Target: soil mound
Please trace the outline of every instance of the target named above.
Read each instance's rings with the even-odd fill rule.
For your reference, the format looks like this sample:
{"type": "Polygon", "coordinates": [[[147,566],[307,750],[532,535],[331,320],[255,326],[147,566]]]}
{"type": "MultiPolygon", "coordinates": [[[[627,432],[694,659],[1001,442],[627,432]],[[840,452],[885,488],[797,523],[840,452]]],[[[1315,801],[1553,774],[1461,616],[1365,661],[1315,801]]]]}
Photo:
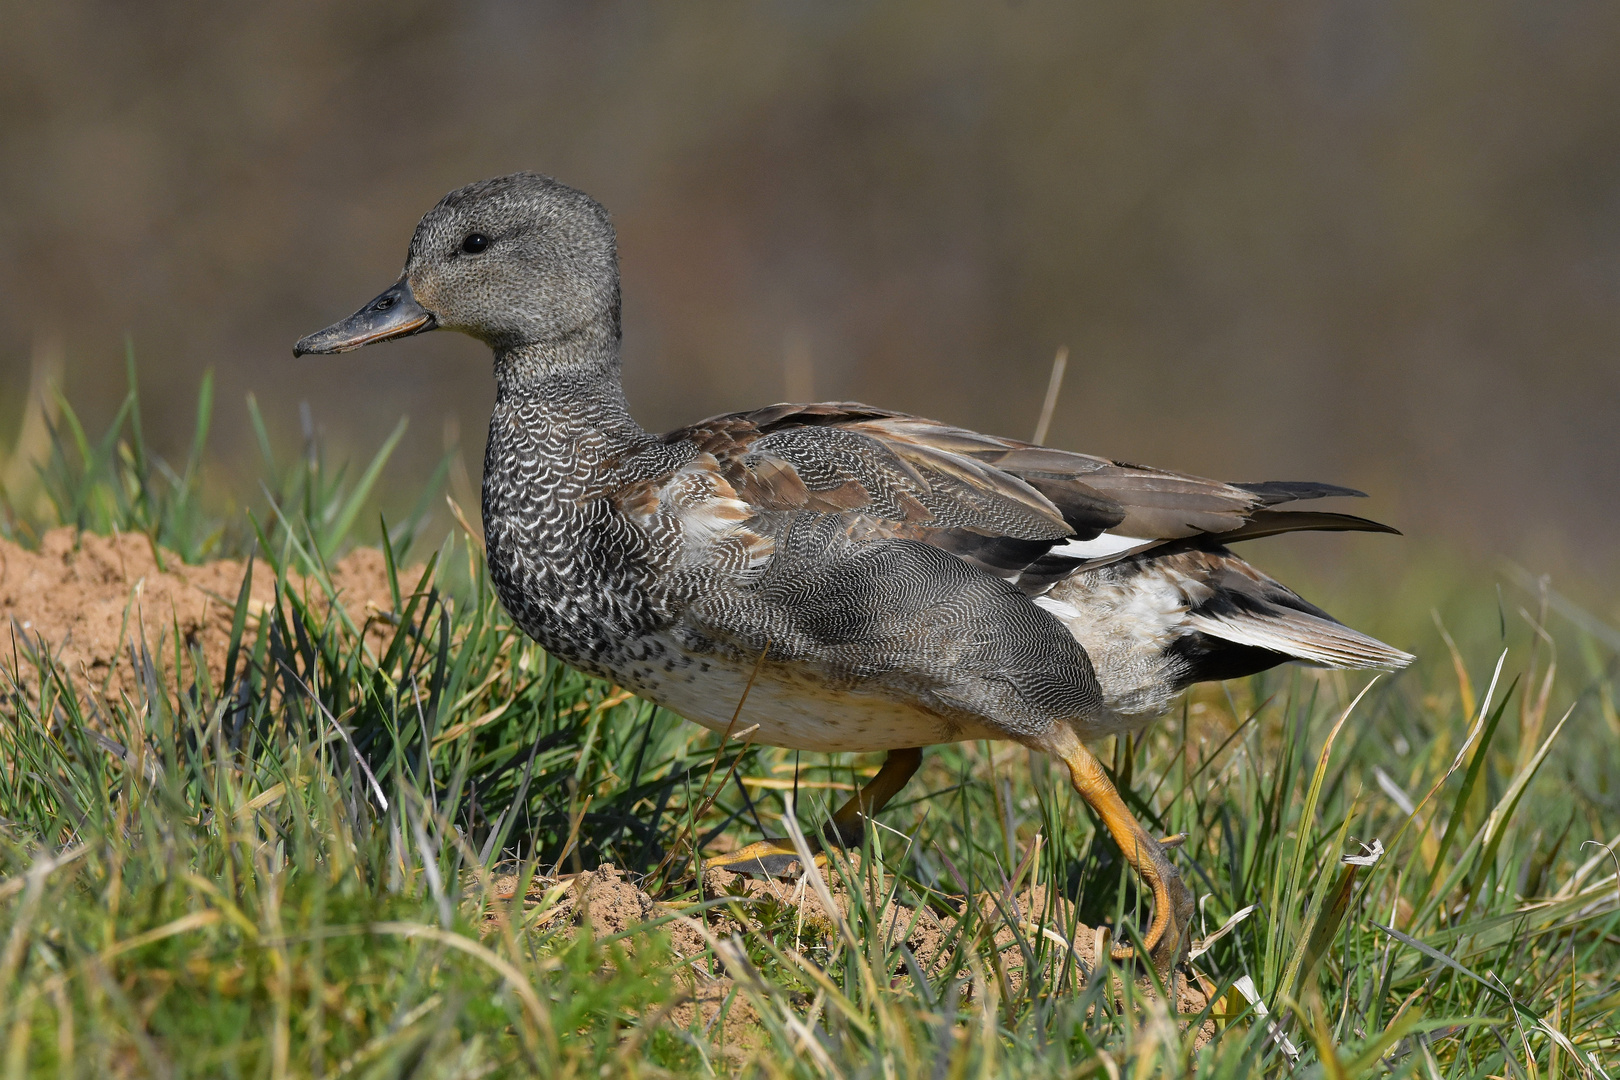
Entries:
{"type": "MultiPolygon", "coordinates": [[[[1073,956],[1081,983],[1093,969],[1099,947],[1109,947],[1111,940],[1094,928],[1078,922],[1071,902],[1061,897],[1048,897],[1045,886],[1032,886],[1012,897],[979,895],[973,925],[986,936],[998,962],[993,965],[1006,980],[1004,992],[1018,993],[1025,979],[1026,949],[1032,948],[1037,937],[1073,956]]],[[[756,928],[745,912],[762,901],[768,908],[789,909],[806,932],[830,939],[837,932],[836,923],[804,879],[793,881],[744,877],[716,868],[704,873],[705,899],[735,899],[743,902],[731,919],[742,919],[751,930],[756,928]]],[[[947,967],[960,944],[959,923],[970,913],[967,901],[957,900],[952,914],[892,902],[882,912],[876,929],[890,944],[904,943],[923,970],[935,975],[947,967]]],[[[1203,1012],[1210,999],[1198,981],[1179,971],[1172,986],[1177,1012],[1185,1017],[1203,1012]]],[[[848,918],[851,898],[841,882],[829,880],[829,894],[840,918],[848,918]]],[[[1144,974],[1136,980],[1139,989],[1153,994],[1152,980],[1144,974]]],[[[1212,1025],[1203,1036],[1213,1037],[1212,1025]]],[[[852,873],[860,874],[857,862],[852,873]]]]}
{"type": "MultiPolygon", "coordinates": [[[[67,527],[48,531],[36,552],[0,539],[0,664],[25,685],[33,680],[28,655],[43,652],[55,658],[83,689],[112,698],[135,691],[136,668],[130,659],[144,650],[172,688],[177,633],[184,685],[203,678],[218,691],[222,683],[234,608],[246,566],[236,559],[222,559],[190,567],[173,554],[154,547],[144,535],[97,536],[67,527]]],[[[384,558],[378,549],[358,548],[338,562],[331,573],[338,599],[357,627],[392,607],[384,558]]],[[[251,592],[249,630],[273,597],[272,574],[260,563],[255,569],[251,592]]],[[[296,583],[320,610],[328,607],[324,588],[301,580],[296,583]]]]}
{"type": "MultiPolygon", "coordinates": [[[[599,936],[618,936],[618,945],[631,953],[636,947],[635,927],[660,919],[690,979],[689,991],[663,1018],[679,1028],[722,1026],[726,1047],[735,1053],[759,1045],[764,1032],[756,1011],[728,968],[742,955],[736,944],[752,934],[780,935],[786,925],[801,951],[814,943],[829,943],[839,934],[838,921],[849,918],[851,899],[840,882],[830,880],[828,894],[836,910],[830,913],[806,880],[760,880],[713,868],[704,873],[702,892],[708,911],[660,902],[619,869],[607,864],[596,870],[557,878],[534,877],[522,904],[544,906],[534,925],[573,925],[599,936]],[[701,959],[711,947],[721,955],[707,960],[701,959]]],[[[1035,934],[1072,952],[1082,985],[1106,939],[1093,928],[1076,923],[1071,905],[1037,886],[1010,898],[978,897],[979,911],[974,922],[990,940],[973,946],[981,957],[994,953],[993,969],[1004,993],[1017,993],[1025,977],[1025,950],[1035,934]],[[1052,927],[1074,928],[1070,939],[1052,927]]],[[[961,902],[953,915],[891,902],[878,921],[877,932],[896,945],[903,941],[922,970],[934,974],[945,972],[961,943],[958,924],[969,912],[961,902]]],[[[1209,1006],[1208,986],[1183,970],[1173,979],[1174,1013],[1190,1023],[1209,1006]]],[[[504,877],[493,883],[496,900],[516,902],[517,877],[504,877]]],[[[1214,1020],[1205,1018],[1195,1044],[1201,1046],[1216,1035],[1214,1020]]],[[[1139,991],[1154,995],[1152,980],[1145,973],[1135,980],[1139,991]]],[[[1123,1006],[1123,987],[1115,985],[1116,1005],[1123,1006]]],[[[890,974],[896,981],[910,977],[902,968],[890,974]]],[[[491,917],[491,929],[507,915],[500,911],[491,917]]]]}

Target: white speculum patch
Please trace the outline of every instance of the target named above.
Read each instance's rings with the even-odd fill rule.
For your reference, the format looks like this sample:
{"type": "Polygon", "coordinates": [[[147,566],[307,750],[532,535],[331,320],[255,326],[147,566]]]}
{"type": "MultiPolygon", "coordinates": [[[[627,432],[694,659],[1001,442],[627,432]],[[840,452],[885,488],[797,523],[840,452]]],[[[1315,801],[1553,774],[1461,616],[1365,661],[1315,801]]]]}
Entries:
{"type": "Polygon", "coordinates": [[[1150,542],[1150,540],[1105,532],[1090,540],[1071,540],[1062,545],[1052,548],[1048,554],[1081,559],[1092,559],[1105,557],[1127,551],[1150,542]]]}

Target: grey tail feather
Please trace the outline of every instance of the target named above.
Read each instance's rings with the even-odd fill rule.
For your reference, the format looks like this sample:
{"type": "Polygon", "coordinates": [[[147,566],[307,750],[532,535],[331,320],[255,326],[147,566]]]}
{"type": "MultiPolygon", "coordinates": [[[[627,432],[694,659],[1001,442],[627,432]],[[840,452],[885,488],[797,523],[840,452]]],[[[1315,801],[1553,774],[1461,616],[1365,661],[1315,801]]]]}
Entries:
{"type": "Polygon", "coordinates": [[[1234,606],[1221,611],[1191,612],[1186,625],[1202,634],[1233,644],[1261,650],[1318,666],[1346,669],[1400,669],[1409,665],[1416,657],[1344,625],[1325,615],[1269,603],[1264,610],[1234,606]]]}
{"type": "Polygon", "coordinates": [[[1400,535],[1399,531],[1387,525],[1354,515],[1313,511],[1284,511],[1260,510],[1253,513],[1248,522],[1236,529],[1225,533],[1212,534],[1211,538],[1223,545],[1239,541],[1298,531],[1339,531],[1378,532],[1400,535]]]}
{"type": "Polygon", "coordinates": [[[1366,498],[1366,493],[1353,488],[1318,482],[1267,481],[1263,482],[1237,483],[1231,485],[1246,490],[1260,497],[1262,504],[1267,506],[1285,502],[1332,497],[1349,497],[1366,498]]]}

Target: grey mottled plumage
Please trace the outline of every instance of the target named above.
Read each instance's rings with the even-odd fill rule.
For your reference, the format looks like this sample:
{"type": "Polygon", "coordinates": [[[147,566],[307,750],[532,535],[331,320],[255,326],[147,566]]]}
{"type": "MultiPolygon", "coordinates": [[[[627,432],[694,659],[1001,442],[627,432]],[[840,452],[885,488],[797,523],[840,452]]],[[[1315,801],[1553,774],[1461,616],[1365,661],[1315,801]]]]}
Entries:
{"type": "Polygon", "coordinates": [[[1134,727],[1162,711],[1191,682],[1247,674],[1289,660],[1350,667],[1403,666],[1411,657],[1343,626],[1230,553],[1227,542],[1294,529],[1384,529],[1349,515],[1272,509],[1290,501],[1360,493],[1315,483],[1226,484],[1003,439],[854,403],[783,405],[715,418],[657,437],[631,418],[619,381],[619,297],[614,235],[605,212],[587,196],[539,175],[521,174],[471,185],[447,196],[418,225],[401,282],[350,320],[300,343],[300,351],[335,351],[435,326],[465,331],[492,346],[498,390],[484,467],[483,514],[491,578],[518,625],[556,655],[711,726],[725,726],[761,653],[766,655],[742,716],[766,743],[820,750],[878,750],[989,736],[1048,747],[1060,727],[1087,738],[1134,727]]]}

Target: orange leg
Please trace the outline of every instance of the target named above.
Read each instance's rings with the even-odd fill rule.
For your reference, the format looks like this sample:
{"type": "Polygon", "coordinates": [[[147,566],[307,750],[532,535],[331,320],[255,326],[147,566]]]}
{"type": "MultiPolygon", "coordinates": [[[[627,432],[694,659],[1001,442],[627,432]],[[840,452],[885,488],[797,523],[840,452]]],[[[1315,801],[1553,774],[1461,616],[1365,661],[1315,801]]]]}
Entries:
{"type": "MultiPolygon", "coordinates": [[[[1153,838],[1133,817],[1096,757],[1067,729],[1056,745],[1050,748],[1070,769],[1073,786],[1104,824],[1134,870],[1153,892],[1153,916],[1144,938],[1145,949],[1157,969],[1167,972],[1178,963],[1188,948],[1188,930],[1195,905],[1192,894],[1166,856],[1164,843],[1153,838]]],[[[1134,954],[1130,945],[1118,945],[1113,954],[1116,960],[1128,959],[1134,954]]],[[[1166,839],[1177,844],[1184,837],[1171,837],[1166,839]]]]}
{"type": "MultiPolygon", "coordinates": [[[[826,831],[829,838],[846,847],[858,847],[864,834],[865,819],[881,810],[907,783],[921,765],[922,753],[920,748],[891,750],[876,776],[864,786],[834,813],[826,831]]],[[[768,838],[709,861],[706,865],[724,868],[734,872],[782,877],[792,875],[799,856],[790,839],[768,838]]],[[[820,843],[814,836],[806,838],[818,864],[825,865],[825,855],[819,853],[820,843]]]]}

